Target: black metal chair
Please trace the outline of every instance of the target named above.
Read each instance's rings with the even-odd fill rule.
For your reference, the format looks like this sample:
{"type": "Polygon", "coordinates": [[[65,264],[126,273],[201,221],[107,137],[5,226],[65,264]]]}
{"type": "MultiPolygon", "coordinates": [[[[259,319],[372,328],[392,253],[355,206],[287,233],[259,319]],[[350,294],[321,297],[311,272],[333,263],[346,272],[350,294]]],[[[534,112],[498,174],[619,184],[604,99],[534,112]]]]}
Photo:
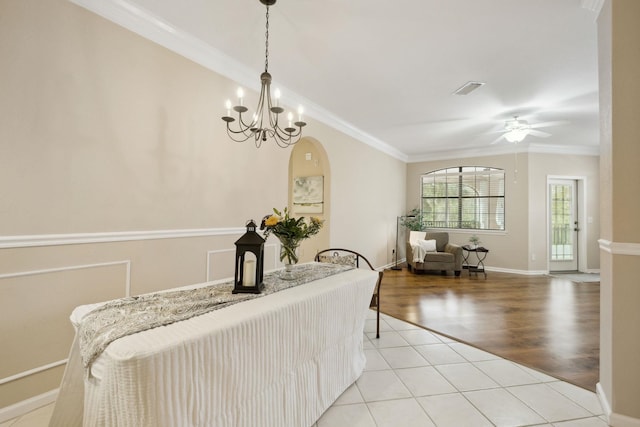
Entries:
{"type": "MultiPolygon", "coordinates": [[[[367,258],[357,252],[348,249],[336,248],[330,248],[318,252],[315,257],[315,262],[322,262],[346,265],[350,265],[361,269],[361,260],[365,262],[362,268],[366,268],[366,266],[375,271],[374,268],[367,258]]],[[[376,336],[379,340],[380,334],[380,289],[383,275],[383,271],[378,271],[378,279],[374,291],[370,305],[370,307],[375,307],[377,313],[376,336]]]]}

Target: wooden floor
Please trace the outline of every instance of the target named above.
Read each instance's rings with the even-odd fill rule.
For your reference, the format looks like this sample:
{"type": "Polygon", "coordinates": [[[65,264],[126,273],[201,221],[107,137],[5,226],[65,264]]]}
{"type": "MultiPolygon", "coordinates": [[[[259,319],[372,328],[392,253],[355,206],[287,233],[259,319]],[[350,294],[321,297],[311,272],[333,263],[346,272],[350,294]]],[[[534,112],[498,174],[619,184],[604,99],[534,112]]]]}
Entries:
{"type": "Polygon", "coordinates": [[[482,274],[476,277],[463,271],[461,277],[428,273],[415,275],[404,268],[400,271],[385,270],[381,292],[381,312],[451,337],[492,353],[593,391],[599,378],[599,283],[575,283],[568,280],[543,276],[530,276],[493,272],[489,272],[486,280],[482,274]]]}

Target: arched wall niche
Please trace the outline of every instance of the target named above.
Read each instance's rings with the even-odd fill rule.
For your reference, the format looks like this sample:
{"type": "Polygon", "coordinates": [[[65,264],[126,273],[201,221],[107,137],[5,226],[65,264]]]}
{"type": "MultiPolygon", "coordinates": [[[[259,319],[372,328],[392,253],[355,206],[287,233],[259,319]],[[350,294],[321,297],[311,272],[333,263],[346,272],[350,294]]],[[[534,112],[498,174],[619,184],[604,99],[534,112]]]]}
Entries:
{"type": "Polygon", "coordinates": [[[324,220],[324,226],[318,234],[302,242],[300,249],[300,262],[312,261],[316,253],[321,250],[329,247],[330,223],[331,196],[330,192],[331,175],[329,162],[327,154],[321,143],[312,137],[304,137],[294,145],[290,156],[289,163],[288,207],[294,216],[315,216],[324,220]],[[322,211],[317,213],[300,212],[298,207],[294,205],[294,180],[301,177],[323,177],[323,196],[322,211]]]}

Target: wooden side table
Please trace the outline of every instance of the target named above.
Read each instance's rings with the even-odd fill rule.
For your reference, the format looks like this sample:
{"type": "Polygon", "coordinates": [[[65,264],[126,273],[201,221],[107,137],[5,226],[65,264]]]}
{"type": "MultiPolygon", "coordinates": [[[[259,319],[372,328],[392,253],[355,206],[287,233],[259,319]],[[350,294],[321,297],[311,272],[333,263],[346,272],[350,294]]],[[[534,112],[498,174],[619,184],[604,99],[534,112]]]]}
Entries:
{"type": "Polygon", "coordinates": [[[469,274],[474,273],[477,275],[479,272],[484,274],[485,280],[487,276],[484,264],[484,260],[486,259],[489,250],[483,247],[472,247],[468,245],[462,245],[463,253],[463,269],[467,269],[469,272],[469,274]],[[469,260],[471,253],[475,253],[476,257],[475,259],[476,263],[474,264],[470,263],[474,261],[473,259],[469,260]]]}

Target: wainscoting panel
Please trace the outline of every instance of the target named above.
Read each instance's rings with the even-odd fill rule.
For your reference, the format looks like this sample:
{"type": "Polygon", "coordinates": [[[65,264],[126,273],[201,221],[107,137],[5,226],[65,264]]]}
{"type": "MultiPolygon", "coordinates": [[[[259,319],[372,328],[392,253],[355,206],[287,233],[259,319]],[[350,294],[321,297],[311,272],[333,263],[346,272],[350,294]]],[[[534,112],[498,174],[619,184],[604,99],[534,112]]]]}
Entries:
{"type": "MultiPolygon", "coordinates": [[[[0,237],[0,375],[0,420],[9,413],[12,417],[33,409],[32,400],[58,389],[74,333],[69,317],[75,306],[220,279],[232,278],[234,273],[235,249],[234,243],[247,229],[240,227],[185,230],[153,230],[141,232],[113,232],[77,234],[0,237]]],[[[265,245],[265,272],[282,266],[278,258],[279,244],[274,238],[265,245]]]]}
{"type": "MultiPolygon", "coordinates": [[[[77,305],[127,296],[130,282],[130,261],[121,261],[95,264],[79,265],[12,273],[0,275],[0,312],[4,321],[0,323],[0,361],[0,407],[15,402],[21,387],[14,383],[24,381],[30,377],[58,367],[65,364],[74,334],[69,318],[71,312],[77,305]]],[[[39,391],[44,392],[56,387],[55,383],[39,391]]],[[[24,400],[34,394],[25,390],[24,400]]]]}

